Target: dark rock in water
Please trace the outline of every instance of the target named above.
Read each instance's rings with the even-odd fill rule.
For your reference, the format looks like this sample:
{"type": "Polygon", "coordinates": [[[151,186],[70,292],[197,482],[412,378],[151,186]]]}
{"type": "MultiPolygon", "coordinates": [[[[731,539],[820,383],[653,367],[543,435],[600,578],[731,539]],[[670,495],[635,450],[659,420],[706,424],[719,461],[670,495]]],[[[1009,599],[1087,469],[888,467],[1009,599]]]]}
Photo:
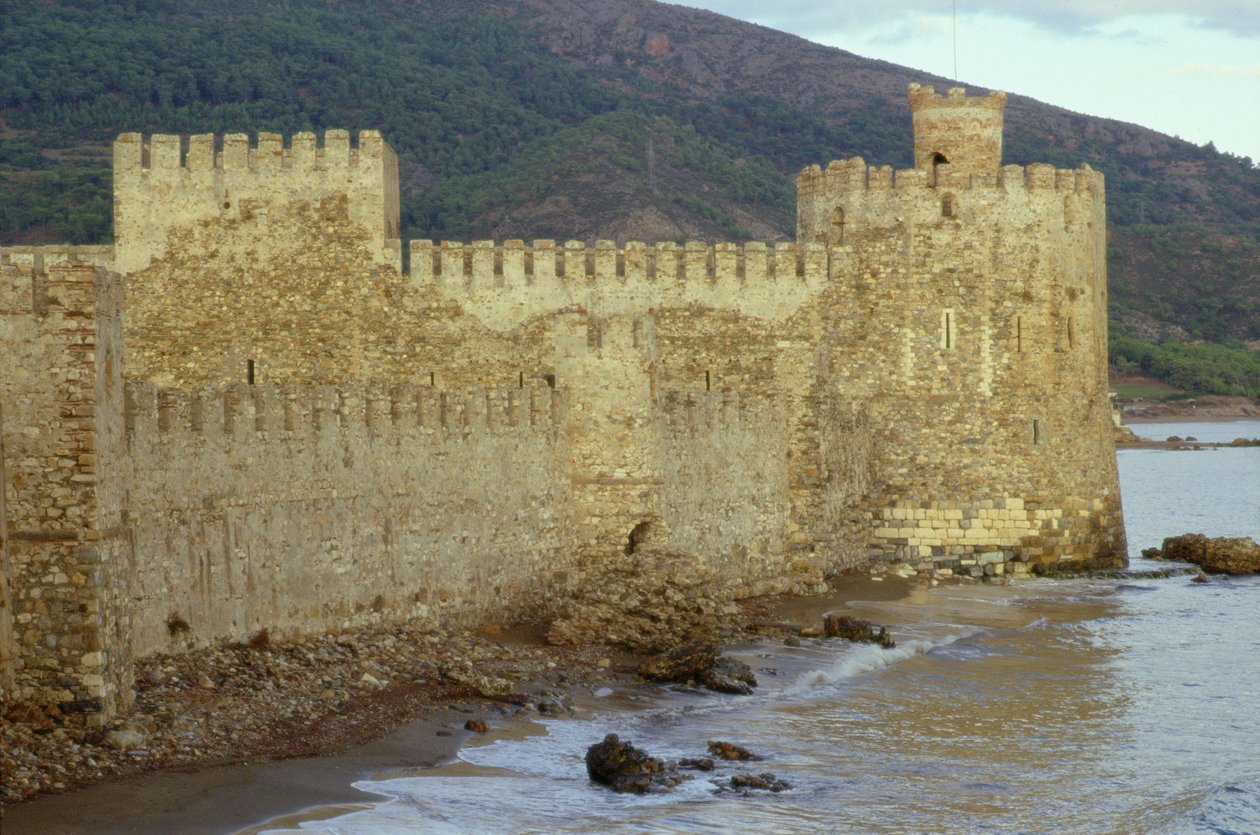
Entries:
{"type": "Polygon", "coordinates": [[[792,788],[788,782],[768,772],[758,774],[740,774],[732,776],[729,781],[729,787],[733,790],[741,791],[746,794],[754,790],[767,791],[776,793],[792,788]]]}
{"type": "Polygon", "coordinates": [[[588,774],[591,780],[608,786],[617,792],[642,794],[650,792],[663,791],[674,787],[690,777],[678,773],[675,764],[662,762],[627,742],[621,742],[616,734],[608,734],[604,740],[589,747],[585,757],[588,774]]]}
{"type": "Polygon", "coordinates": [[[476,733],[486,733],[490,730],[486,720],[472,718],[467,720],[465,724],[465,729],[476,733]]]}
{"type": "Polygon", "coordinates": [[[886,649],[897,646],[885,627],[875,625],[867,621],[841,614],[829,613],[824,616],[823,632],[826,636],[838,638],[850,641],[875,643],[886,649]]]}
{"type": "Polygon", "coordinates": [[[747,749],[729,742],[711,740],[707,744],[710,753],[723,760],[740,761],[758,760],[762,758],[747,749]]]}
{"type": "Polygon", "coordinates": [[[747,695],[758,684],[751,668],[741,662],[720,655],[716,645],[705,642],[698,642],[683,645],[661,655],[646,659],[639,666],[639,675],[648,681],[661,682],[694,683],[719,692],[747,695]]]}
{"type": "Polygon", "coordinates": [[[1210,538],[1202,534],[1186,534],[1164,539],[1160,554],[1163,559],[1187,562],[1197,565],[1207,572],[1234,575],[1260,573],[1260,546],[1251,538],[1232,538],[1224,537],[1210,538]]]}
{"type": "Polygon", "coordinates": [[[714,760],[710,758],[684,758],[679,761],[679,767],[693,770],[709,772],[714,770],[715,766],[714,760]]]}
{"type": "Polygon", "coordinates": [[[707,670],[702,671],[699,681],[704,687],[718,692],[742,695],[750,695],[757,684],[757,679],[749,666],[737,660],[720,655],[707,670]]]}
{"type": "Polygon", "coordinates": [[[784,645],[788,647],[797,648],[803,645],[798,637],[790,635],[784,639],[784,645]]]}
{"type": "Polygon", "coordinates": [[[1160,548],[1151,547],[1151,548],[1142,549],[1141,556],[1148,559],[1162,559],[1162,552],[1160,548]]]}
{"type": "Polygon", "coordinates": [[[1207,583],[1208,579],[1207,575],[1201,570],[1192,578],[1192,582],[1201,583],[1207,583]]]}

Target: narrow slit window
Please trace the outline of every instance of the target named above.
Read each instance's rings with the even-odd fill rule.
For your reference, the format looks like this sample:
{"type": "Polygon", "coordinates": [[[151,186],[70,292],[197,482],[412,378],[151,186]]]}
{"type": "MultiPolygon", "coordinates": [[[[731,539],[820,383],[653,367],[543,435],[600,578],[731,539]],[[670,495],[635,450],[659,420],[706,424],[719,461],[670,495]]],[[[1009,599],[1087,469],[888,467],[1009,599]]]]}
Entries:
{"type": "Polygon", "coordinates": [[[1074,319],[1068,316],[1066,324],[1066,333],[1067,347],[1070,349],[1075,347],[1074,319]]]}
{"type": "Polygon", "coordinates": [[[705,372],[705,381],[706,391],[711,391],[711,371],[707,370],[705,372]]]}
{"type": "Polygon", "coordinates": [[[522,370],[518,375],[518,388],[524,389],[524,375],[522,370]]]}
{"type": "Polygon", "coordinates": [[[1015,324],[1015,344],[1017,353],[1022,353],[1023,347],[1023,323],[1022,316],[1017,316],[1015,324]]]}
{"type": "Polygon", "coordinates": [[[429,387],[435,387],[436,383],[435,372],[430,371],[429,376],[429,387]]]}
{"type": "Polygon", "coordinates": [[[843,208],[837,207],[832,213],[829,239],[829,243],[834,246],[844,245],[845,241],[845,214],[843,208]]]}
{"type": "Polygon", "coordinates": [[[1040,444],[1042,437],[1040,419],[1033,418],[1031,424],[1031,440],[1034,445],[1040,444]]]}
{"type": "Polygon", "coordinates": [[[250,386],[254,385],[256,380],[256,365],[254,359],[247,359],[247,381],[250,386]]]}
{"type": "Polygon", "coordinates": [[[954,347],[956,338],[955,330],[954,311],[951,309],[947,309],[942,312],[941,323],[941,337],[940,346],[944,349],[951,349],[954,347]]]}

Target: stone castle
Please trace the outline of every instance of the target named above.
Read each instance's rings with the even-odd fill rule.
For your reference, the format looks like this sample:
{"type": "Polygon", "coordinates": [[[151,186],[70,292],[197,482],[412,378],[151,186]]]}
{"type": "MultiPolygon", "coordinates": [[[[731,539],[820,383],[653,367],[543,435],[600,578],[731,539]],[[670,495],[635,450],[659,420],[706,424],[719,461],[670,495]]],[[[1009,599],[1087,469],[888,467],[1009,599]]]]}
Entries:
{"type": "Polygon", "coordinates": [[[42,702],[99,723],[129,702],[133,659],[268,632],[273,637],[413,618],[449,625],[558,614],[574,594],[652,551],[678,554],[736,595],[815,588],[827,576],[885,561],[969,576],[1028,573],[1043,564],[1126,555],[1107,395],[1104,181],[1097,171],[1001,165],[1004,94],[973,97],[911,84],[915,168],[897,171],[852,158],[800,173],[796,244],[433,243],[412,240],[403,270],[396,156],[375,131],[291,137],[120,135],[114,146],[114,245],[0,249],[0,689],[12,699],[42,702]]]}

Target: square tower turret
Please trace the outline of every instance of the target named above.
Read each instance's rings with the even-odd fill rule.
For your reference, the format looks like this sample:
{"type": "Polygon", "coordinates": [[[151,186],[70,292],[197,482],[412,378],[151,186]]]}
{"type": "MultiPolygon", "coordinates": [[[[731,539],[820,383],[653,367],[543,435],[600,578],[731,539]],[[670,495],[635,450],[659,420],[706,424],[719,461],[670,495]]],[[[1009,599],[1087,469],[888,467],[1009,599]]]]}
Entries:
{"type": "Polygon", "coordinates": [[[1002,163],[1002,133],[1006,94],[1000,91],[992,92],[983,97],[967,97],[965,87],[952,87],[945,96],[937,95],[933,87],[910,83],[909,88],[909,103],[913,116],[914,144],[914,163],[916,168],[934,173],[938,165],[948,164],[951,171],[967,174],[997,172],[1002,163]]]}

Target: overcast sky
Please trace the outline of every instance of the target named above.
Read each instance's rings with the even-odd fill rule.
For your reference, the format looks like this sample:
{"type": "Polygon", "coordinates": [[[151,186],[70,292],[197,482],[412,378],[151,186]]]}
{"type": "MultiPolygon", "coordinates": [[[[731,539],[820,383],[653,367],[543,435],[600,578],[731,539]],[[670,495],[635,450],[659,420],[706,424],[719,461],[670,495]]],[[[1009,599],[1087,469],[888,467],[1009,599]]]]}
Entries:
{"type": "Polygon", "coordinates": [[[975,90],[1000,89],[1087,114],[1132,122],[1200,144],[1212,141],[1218,149],[1260,161],[1260,0],[672,0],[792,33],[866,57],[877,58],[951,78],[975,90]],[[953,9],[956,2],[957,76],[954,71],[953,9]]]}

